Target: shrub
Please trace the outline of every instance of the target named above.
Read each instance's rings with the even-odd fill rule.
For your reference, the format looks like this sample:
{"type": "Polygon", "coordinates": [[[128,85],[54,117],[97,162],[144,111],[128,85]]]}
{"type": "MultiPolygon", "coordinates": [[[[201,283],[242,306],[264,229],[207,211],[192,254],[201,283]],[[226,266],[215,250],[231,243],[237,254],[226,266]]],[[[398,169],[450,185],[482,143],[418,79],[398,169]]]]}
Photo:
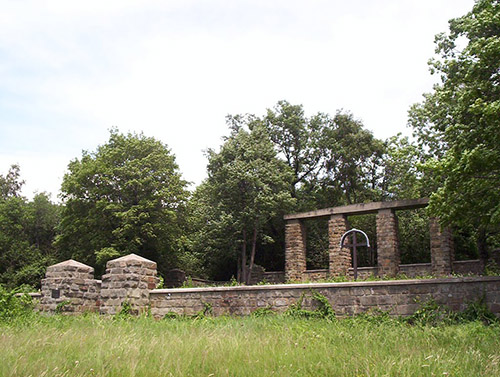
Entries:
{"type": "Polygon", "coordinates": [[[23,318],[32,315],[34,306],[32,298],[26,293],[27,289],[23,286],[12,290],[8,290],[0,284],[0,321],[5,321],[7,322],[19,318],[23,318]],[[25,293],[20,295],[15,295],[19,293],[25,293]]]}

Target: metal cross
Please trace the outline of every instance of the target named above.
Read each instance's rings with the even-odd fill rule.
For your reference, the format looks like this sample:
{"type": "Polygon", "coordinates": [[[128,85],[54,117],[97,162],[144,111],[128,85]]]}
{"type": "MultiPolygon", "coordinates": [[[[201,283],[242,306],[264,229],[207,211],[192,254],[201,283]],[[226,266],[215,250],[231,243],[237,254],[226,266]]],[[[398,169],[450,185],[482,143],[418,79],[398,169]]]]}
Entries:
{"type": "Polygon", "coordinates": [[[354,280],[357,280],[357,275],[358,277],[357,270],[358,266],[357,265],[357,247],[362,246],[366,246],[370,248],[369,239],[365,232],[358,229],[353,228],[345,233],[344,234],[341,239],[340,245],[341,249],[342,247],[352,248],[353,256],[353,262],[354,280]],[[356,233],[361,233],[365,238],[366,242],[358,243],[357,240],[356,233]],[[352,232],[352,243],[344,243],[345,239],[352,232]]]}

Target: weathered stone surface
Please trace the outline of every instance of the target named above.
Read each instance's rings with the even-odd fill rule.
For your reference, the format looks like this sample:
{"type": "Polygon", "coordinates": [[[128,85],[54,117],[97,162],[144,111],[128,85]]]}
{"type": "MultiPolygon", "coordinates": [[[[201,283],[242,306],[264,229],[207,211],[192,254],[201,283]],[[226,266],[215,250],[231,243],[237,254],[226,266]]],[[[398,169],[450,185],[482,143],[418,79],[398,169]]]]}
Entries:
{"type": "Polygon", "coordinates": [[[451,274],[454,260],[454,245],[451,230],[447,228],[442,229],[437,219],[431,217],[430,221],[431,255],[432,273],[436,276],[447,275],[451,274]]]}
{"type": "Polygon", "coordinates": [[[484,296],[488,307],[500,318],[500,277],[480,277],[478,278],[465,278],[422,280],[354,282],[344,283],[297,284],[269,286],[256,286],[189,288],[151,290],[150,295],[151,312],[157,318],[162,318],[167,312],[174,312],[178,314],[192,315],[203,309],[205,303],[212,305],[214,315],[246,315],[259,308],[268,307],[278,312],[282,312],[295,303],[304,295],[303,308],[313,309],[318,305],[311,297],[311,291],[317,291],[327,298],[338,315],[342,316],[360,313],[375,309],[387,311],[392,315],[410,315],[420,307],[420,303],[432,298],[438,303],[459,310],[464,310],[467,301],[474,301],[484,296]]]}
{"type": "Polygon", "coordinates": [[[349,224],[345,215],[332,215],[328,221],[329,241],[329,272],[331,276],[343,276],[347,275],[352,263],[350,249],[340,247],[341,236],[349,229],[349,224]]]}
{"type": "Polygon", "coordinates": [[[86,311],[99,311],[98,303],[100,288],[100,283],[93,278],[94,269],[91,267],[73,260],[67,260],[47,268],[46,278],[42,280],[41,289],[41,295],[39,308],[41,311],[52,312],[57,310],[63,313],[74,313],[86,311]]]}
{"type": "Polygon", "coordinates": [[[299,281],[303,280],[303,274],[306,269],[306,236],[304,224],[297,220],[293,220],[286,223],[285,230],[285,279],[288,281],[299,281]]]}
{"type": "Polygon", "coordinates": [[[398,274],[400,261],[398,230],[398,223],[397,218],[393,210],[389,209],[383,209],[378,212],[376,217],[377,237],[377,252],[378,272],[379,276],[394,276],[398,274]]]}
{"type": "Polygon", "coordinates": [[[134,313],[140,313],[147,310],[149,303],[149,290],[155,288],[158,281],[156,267],[156,263],[134,254],[132,254],[109,261],[106,266],[106,272],[103,276],[100,299],[101,301],[100,312],[103,314],[115,314],[119,312],[124,302],[128,302],[131,306],[134,313]]]}

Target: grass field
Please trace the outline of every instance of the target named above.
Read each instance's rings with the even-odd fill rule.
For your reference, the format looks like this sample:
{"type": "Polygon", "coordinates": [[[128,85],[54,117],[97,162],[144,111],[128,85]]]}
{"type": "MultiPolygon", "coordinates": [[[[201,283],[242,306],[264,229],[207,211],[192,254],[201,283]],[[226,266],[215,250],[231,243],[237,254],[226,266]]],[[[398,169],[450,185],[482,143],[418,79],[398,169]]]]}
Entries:
{"type": "Polygon", "coordinates": [[[357,319],[330,321],[322,319],[304,319],[280,316],[233,318],[172,319],[157,321],[148,318],[114,319],[91,315],[76,317],[42,317],[0,325],[0,376],[468,376],[500,376],[500,325],[486,326],[479,322],[432,327],[411,325],[388,319],[381,321],[357,319]]]}

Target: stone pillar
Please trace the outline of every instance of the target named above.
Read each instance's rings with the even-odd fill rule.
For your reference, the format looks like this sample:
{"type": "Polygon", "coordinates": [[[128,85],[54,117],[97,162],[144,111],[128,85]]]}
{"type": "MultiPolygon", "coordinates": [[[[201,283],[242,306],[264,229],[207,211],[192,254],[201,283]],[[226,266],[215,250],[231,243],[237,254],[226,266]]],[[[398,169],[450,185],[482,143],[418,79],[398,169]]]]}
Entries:
{"type": "Polygon", "coordinates": [[[303,274],[306,270],[306,232],[304,224],[299,220],[290,220],[286,222],[285,231],[285,279],[288,281],[299,281],[303,279],[303,274]]]}
{"type": "Polygon", "coordinates": [[[42,296],[40,302],[40,310],[48,312],[73,313],[81,313],[89,311],[99,311],[99,306],[100,286],[94,278],[94,268],[70,259],[66,261],[47,267],[45,279],[41,280],[41,286],[42,296]]]}
{"type": "Polygon", "coordinates": [[[399,251],[398,228],[398,220],[396,215],[392,209],[384,209],[383,210],[379,210],[376,218],[377,236],[378,272],[379,276],[394,276],[399,273],[400,255],[399,251]]]}
{"type": "Polygon", "coordinates": [[[115,314],[119,312],[124,302],[128,302],[131,306],[133,314],[137,314],[147,311],[149,304],[149,290],[154,289],[158,281],[157,274],[157,264],[149,260],[134,254],[130,254],[107,262],[105,275],[102,277],[101,300],[101,305],[100,312],[103,314],[115,314]]]}
{"type": "Polygon", "coordinates": [[[454,247],[452,233],[449,228],[441,228],[437,218],[430,218],[430,241],[432,272],[436,276],[452,274],[452,270],[454,258],[454,247]]]}
{"type": "Polygon", "coordinates": [[[346,215],[332,215],[328,221],[329,243],[329,272],[330,276],[348,276],[348,271],[352,264],[351,257],[351,252],[349,248],[340,248],[340,243],[342,235],[349,229],[349,226],[346,215]]]}

